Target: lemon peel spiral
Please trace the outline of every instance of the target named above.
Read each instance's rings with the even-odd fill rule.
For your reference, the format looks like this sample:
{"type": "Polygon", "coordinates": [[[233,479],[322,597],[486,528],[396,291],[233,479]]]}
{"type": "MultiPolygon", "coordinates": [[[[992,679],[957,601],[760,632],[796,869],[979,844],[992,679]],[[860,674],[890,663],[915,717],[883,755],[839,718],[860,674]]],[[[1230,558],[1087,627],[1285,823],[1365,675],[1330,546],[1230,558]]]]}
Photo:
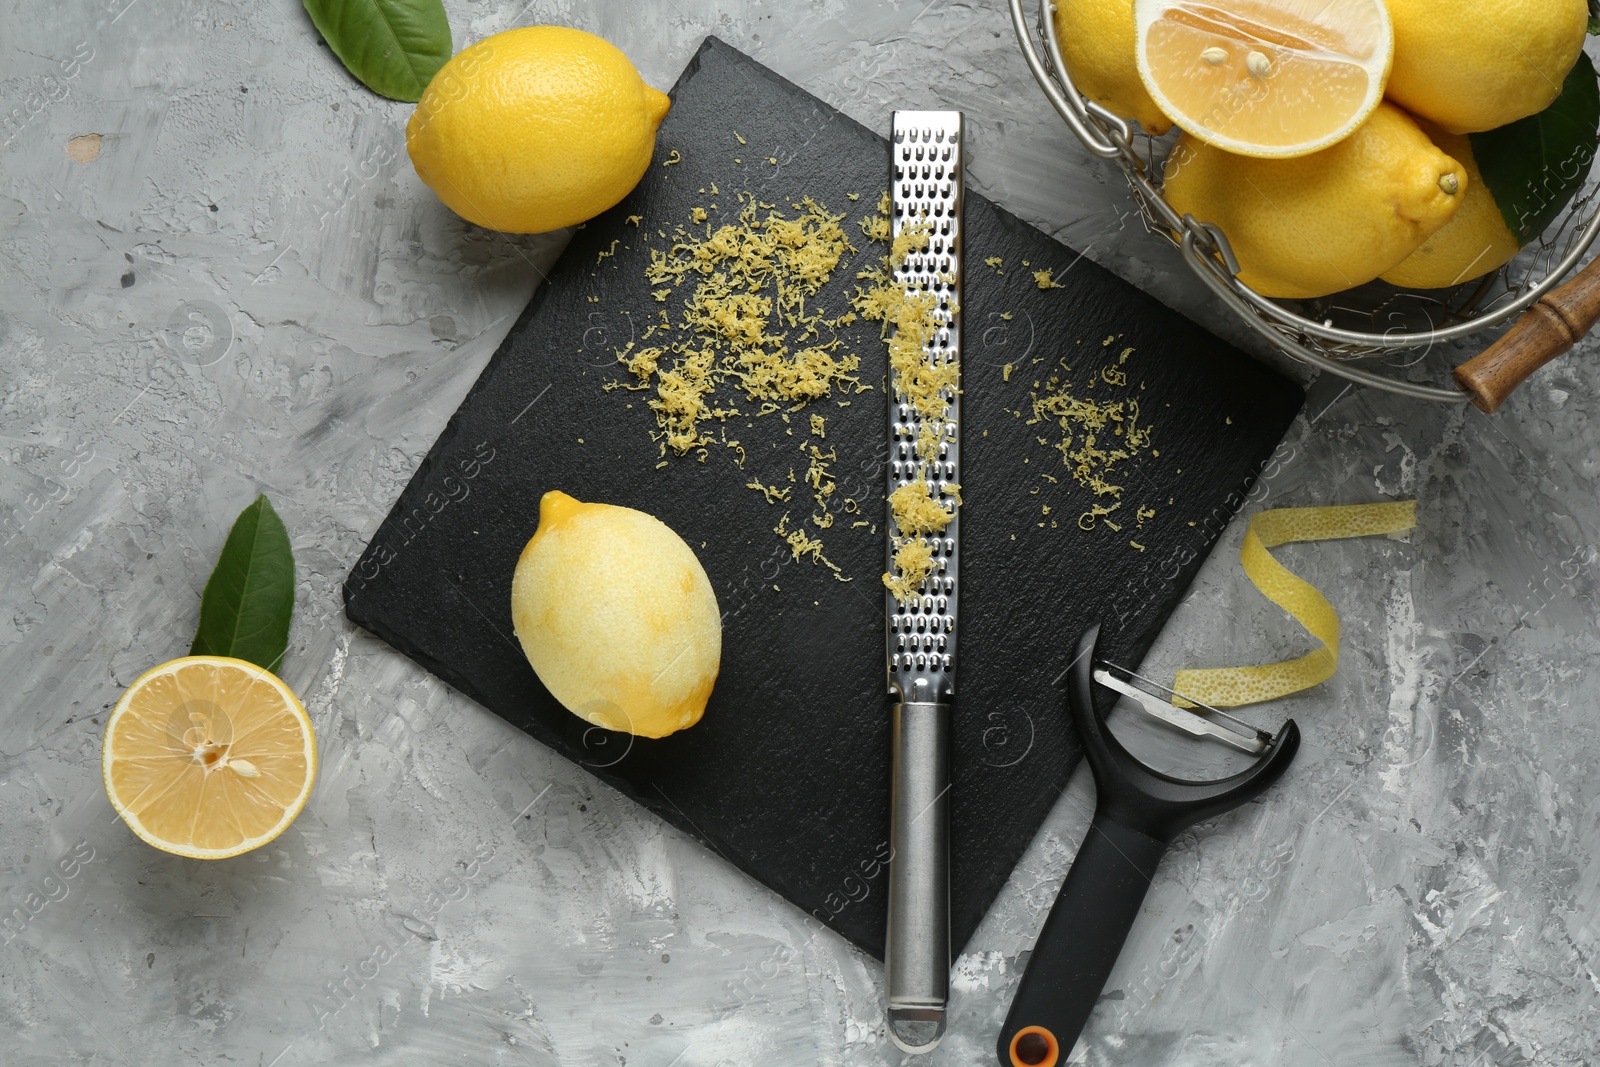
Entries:
{"type": "Polygon", "coordinates": [[[1183,697],[1173,700],[1179,707],[1193,707],[1195,702],[1217,707],[1232,707],[1271,700],[1307,689],[1333,676],[1337,666],[1340,635],[1340,616],[1323,593],[1279,563],[1268,550],[1284,544],[1403,533],[1415,528],[1416,501],[1339,506],[1275,509],[1258,513],[1250,520],[1239,557],[1245,574],[1262,594],[1286,611],[1322,644],[1318,649],[1297,658],[1264,665],[1178,670],[1173,689],[1183,697]]]}

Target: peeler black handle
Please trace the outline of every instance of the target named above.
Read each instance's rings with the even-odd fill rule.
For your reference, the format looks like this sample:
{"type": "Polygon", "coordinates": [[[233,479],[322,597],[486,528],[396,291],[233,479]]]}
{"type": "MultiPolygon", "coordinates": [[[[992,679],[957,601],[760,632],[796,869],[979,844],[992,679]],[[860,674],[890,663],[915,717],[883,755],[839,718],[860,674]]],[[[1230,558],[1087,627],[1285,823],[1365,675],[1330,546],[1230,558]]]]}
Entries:
{"type": "Polygon", "coordinates": [[[999,1040],[1000,1062],[1008,1067],[1047,1067],[1064,1061],[1095,1006],[1139,912],[1167,843],[1097,814],[1090,827],[1035,944],[999,1040]]]}
{"type": "Polygon", "coordinates": [[[1056,1067],[1067,1060],[1108,979],[1169,843],[1185,828],[1230,810],[1260,795],[1285,772],[1298,750],[1299,732],[1292,719],[1283,726],[1250,768],[1221,780],[1200,782],[1174,778],[1149,768],[1132,756],[1106,728],[1093,677],[1099,628],[1097,624],[1081,636],[1069,674],[1068,707],[1096,782],[1097,804],[1094,819],[1032,952],[999,1037],[997,1052],[1001,1067],[1056,1067]]]}

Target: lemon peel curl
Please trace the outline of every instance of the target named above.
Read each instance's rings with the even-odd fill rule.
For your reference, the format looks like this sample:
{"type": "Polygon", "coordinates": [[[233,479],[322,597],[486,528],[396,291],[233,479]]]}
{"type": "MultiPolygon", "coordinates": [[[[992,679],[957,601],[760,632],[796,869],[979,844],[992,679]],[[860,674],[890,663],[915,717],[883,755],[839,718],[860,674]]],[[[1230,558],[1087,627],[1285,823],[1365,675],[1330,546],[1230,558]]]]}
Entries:
{"type": "Polygon", "coordinates": [[[1193,707],[1195,702],[1217,707],[1231,707],[1271,700],[1307,689],[1333,676],[1337,666],[1340,635],[1340,616],[1323,593],[1279,563],[1268,550],[1283,544],[1402,533],[1415,528],[1416,500],[1398,502],[1341,506],[1274,509],[1261,512],[1251,518],[1240,553],[1242,568],[1259,591],[1288,613],[1322,644],[1318,649],[1298,658],[1264,665],[1178,670],[1173,689],[1184,696],[1173,701],[1179,707],[1193,707]]]}

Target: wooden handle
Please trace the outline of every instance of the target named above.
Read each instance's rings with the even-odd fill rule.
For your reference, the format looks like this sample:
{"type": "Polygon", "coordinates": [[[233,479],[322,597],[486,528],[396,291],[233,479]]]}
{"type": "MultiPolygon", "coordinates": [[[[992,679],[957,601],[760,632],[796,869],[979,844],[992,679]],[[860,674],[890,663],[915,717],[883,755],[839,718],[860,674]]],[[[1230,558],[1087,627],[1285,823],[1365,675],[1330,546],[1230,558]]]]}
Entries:
{"type": "Polygon", "coordinates": [[[1478,356],[1456,368],[1453,375],[1458,385],[1470,395],[1474,404],[1487,413],[1494,413],[1518,386],[1542,366],[1570,350],[1600,319],[1600,259],[1594,260],[1569,282],[1540,298],[1504,336],[1478,356]]]}

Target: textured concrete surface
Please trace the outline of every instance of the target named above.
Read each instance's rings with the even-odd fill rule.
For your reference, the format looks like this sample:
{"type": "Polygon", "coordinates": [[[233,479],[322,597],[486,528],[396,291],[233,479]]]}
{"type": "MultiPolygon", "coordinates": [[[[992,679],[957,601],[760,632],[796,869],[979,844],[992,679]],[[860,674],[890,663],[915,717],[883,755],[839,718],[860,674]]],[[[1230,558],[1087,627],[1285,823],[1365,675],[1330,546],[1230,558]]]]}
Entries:
{"type": "MultiPolygon", "coordinates": [[[[9,1064],[633,1064],[641,1067],[900,1063],[883,1036],[879,968],[710,855],[452,692],[343,620],[337,588],[348,567],[560,248],[560,236],[511,240],[461,224],[419,183],[403,153],[405,106],[378,99],[352,82],[317,39],[298,2],[4,1],[0,9],[0,742],[0,891],[10,923],[0,940],[0,1061],[9,1064]],[[245,858],[206,866],[151,851],[114,818],[99,787],[98,745],[105,712],[138,672],[187,649],[203,583],[232,516],[259,491],[269,492],[291,529],[302,577],[286,678],[304,697],[321,737],[322,771],[309,809],[279,841],[245,858]]],[[[1283,553],[1345,613],[1344,663],[1332,682],[1253,717],[1296,716],[1308,740],[1298,766],[1266,800],[1187,834],[1167,863],[1078,1056],[1133,1065],[1577,1065],[1600,1059],[1600,731],[1594,712],[1600,464],[1593,422],[1600,382],[1591,346],[1542,373],[1495,419],[1312,382],[1310,405],[1256,494],[1257,507],[1418,496],[1422,523],[1411,539],[1295,547],[1283,553]]],[[[712,31],[868,124],[885,128],[893,105],[965,108],[975,186],[1216,328],[1240,336],[1134,219],[1116,174],[1077,148],[1029,79],[998,4],[447,2],[459,45],[520,23],[567,22],[609,36],[661,87],[712,31]]],[[[1094,789],[1081,771],[956,970],[953,1031],[930,1064],[986,1063],[1020,965],[1085,827],[1094,789]]],[[[1153,671],[1299,653],[1304,638],[1240,578],[1232,528],[1158,646],[1153,671]]]]}

